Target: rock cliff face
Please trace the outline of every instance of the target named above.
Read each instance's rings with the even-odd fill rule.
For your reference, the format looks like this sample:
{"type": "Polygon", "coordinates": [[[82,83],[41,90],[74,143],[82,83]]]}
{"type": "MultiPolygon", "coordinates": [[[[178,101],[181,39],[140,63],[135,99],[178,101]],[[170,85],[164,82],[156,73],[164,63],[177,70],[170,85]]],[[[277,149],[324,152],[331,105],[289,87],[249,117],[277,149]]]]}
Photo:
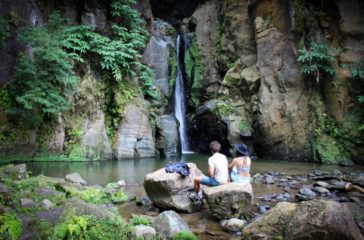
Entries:
{"type": "MultiPolygon", "coordinates": [[[[198,114],[192,114],[195,128],[198,150],[202,150],[212,138],[222,141],[225,148],[239,141],[249,141],[260,157],[311,160],[334,163],[347,158],[358,156],[345,149],[325,125],[332,117],[338,126],[349,121],[347,117],[355,109],[348,85],[352,77],[350,71],[339,64],[335,65],[337,73],[334,77],[322,79],[320,83],[315,85],[301,74],[301,67],[297,60],[300,48],[307,47],[312,38],[328,42],[343,49],[335,58],[341,63],[354,64],[363,57],[362,40],[363,25],[359,22],[363,17],[359,9],[363,9],[363,5],[357,1],[344,2],[339,0],[329,5],[299,4],[295,1],[273,1],[269,0],[253,1],[216,1],[210,0],[200,5],[190,19],[185,20],[187,26],[194,26],[194,36],[197,41],[202,63],[201,94],[198,114]],[[217,127],[222,130],[217,137],[214,133],[217,127]],[[218,122],[224,122],[223,127],[219,127],[218,122]],[[216,107],[210,108],[212,101],[216,107]],[[353,10],[349,17],[349,9],[353,10]]],[[[354,134],[360,143],[355,148],[360,149],[362,138],[354,134]]]]}
{"type": "MultiPolygon", "coordinates": [[[[113,155],[118,159],[133,157],[151,157],[159,154],[168,156],[178,154],[180,150],[177,122],[173,115],[173,96],[176,67],[175,41],[177,34],[183,34],[186,44],[184,58],[187,92],[189,132],[190,140],[196,151],[207,151],[208,142],[215,140],[222,142],[224,152],[228,153],[233,144],[243,141],[247,142],[260,157],[294,159],[335,163],[350,158],[361,162],[363,153],[363,140],[358,127],[363,122],[356,98],[356,83],[346,65],[353,66],[363,59],[364,53],[364,4],[357,0],[346,1],[340,0],[319,4],[313,2],[265,0],[242,1],[234,0],[181,1],[167,0],[162,1],[140,0],[134,6],[146,21],[146,28],[150,34],[149,41],[142,53],[142,62],[154,70],[154,84],[161,97],[159,101],[147,101],[142,99],[139,93],[120,110],[122,116],[116,124],[118,128],[115,134],[110,134],[110,118],[103,105],[106,98],[105,87],[97,70],[89,66],[85,69],[80,69],[80,84],[77,93],[70,97],[74,108],[54,122],[39,129],[12,127],[10,117],[0,108],[0,120],[5,123],[0,126],[0,136],[6,136],[7,144],[0,147],[6,157],[21,153],[20,158],[49,158],[44,152],[56,154],[58,159],[64,155],[69,158],[108,159],[113,155]],[[313,39],[322,40],[342,50],[333,57],[338,61],[334,66],[337,72],[335,76],[323,78],[317,83],[301,74],[301,66],[298,62],[299,49],[307,48],[313,39]]],[[[107,3],[98,0],[76,1],[63,1],[59,4],[45,1],[33,1],[25,2],[5,0],[0,3],[0,15],[19,16],[21,25],[26,22],[35,25],[41,24],[53,10],[60,10],[69,23],[92,24],[95,31],[106,34],[110,27],[107,3]]],[[[16,42],[16,27],[12,27],[4,49],[0,49],[0,58],[4,59],[0,73],[0,85],[4,86],[11,80],[18,52],[25,48],[16,42]]],[[[124,93],[115,94],[123,98],[124,93]]]]}

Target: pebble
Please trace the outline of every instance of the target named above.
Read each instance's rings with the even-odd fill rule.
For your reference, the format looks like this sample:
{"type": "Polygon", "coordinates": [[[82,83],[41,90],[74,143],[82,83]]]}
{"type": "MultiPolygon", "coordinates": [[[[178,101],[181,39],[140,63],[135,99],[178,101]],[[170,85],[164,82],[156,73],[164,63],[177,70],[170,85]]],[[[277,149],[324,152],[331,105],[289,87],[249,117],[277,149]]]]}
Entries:
{"type": "Polygon", "coordinates": [[[287,192],[288,192],[292,189],[291,188],[287,186],[282,189],[287,192]]]}
{"type": "Polygon", "coordinates": [[[306,187],[302,188],[299,190],[299,192],[300,194],[314,197],[316,196],[316,193],[314,192],[310,189],[306,187]]]}
{"type": "Polygon", "coordinates": [[[44,209],[48,210],[54,207],[54,203],[47,199],[43,199],[40,204],[40,207],[44,209]]]}
{"type": "Polygon", "coordinates": [[[327,189],[323,187],[318,186],[314,188],[315,191],[322,194],[328,193],[331,192],[327,189]]]}
{"type": "Polygon", "coordinates": [[[268,205],[262,205],[264,206],[259,206],[259,212],[262,214],[268,211],[271,207],[268,205]]]}
{"type": "Polygon", "coordinates": [[[322,181],[317,181],[317,183],[316,181],[314,185],[325,188],[327,188],[331,185],[326,182],[322,181]]]}
{"type": "Polygon", "coordinates": [[[232,232],[237,232],[242,230],[243,228],[247,223],[247,221],[245,220],[240,219],[236,218],[232,218],[228,220],[222,220],[220,221],[220,225],[226,230],[232,232]]]}

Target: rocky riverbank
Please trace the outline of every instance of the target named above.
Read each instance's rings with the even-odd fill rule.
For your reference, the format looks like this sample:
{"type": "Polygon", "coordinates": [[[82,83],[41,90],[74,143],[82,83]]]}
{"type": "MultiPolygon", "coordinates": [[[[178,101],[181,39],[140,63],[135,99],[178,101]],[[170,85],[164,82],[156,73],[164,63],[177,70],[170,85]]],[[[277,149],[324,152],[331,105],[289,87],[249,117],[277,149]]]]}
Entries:
{"type": "MultiPolygon", "coordinates": [[[[220,189],[205,189],[206,200],[199,204],[199,208],[193,213],[173,207],[178,213],[168,210],[169,207],[158,205],[155,194],[152,201],[146,196],[135,195],[125,192],[125,181],[110,183],[103,187],[98,185],[90,186],[77,173],[69,174],[62,178],[52,178],[43,176],[29,177],[25,164],[4,166],[0,170],[0,215],[5,239],[42,239],[53,237],[52,239],[68,239],[79,236],[83,238],[100,239],[136,239],[141,236],[147,239],[177,239],[181,235],[201,239],[273,239],[312,238],[317,235],[321,239],[351,239],[363,239],[362,235],[364,222],[364,195],[357,191],[343,191],[340,178],[359,186],[363,186],[364,173],[360,172],[328,172],[316,170],[306,173],[291,175],[275,171],[254,174],[252,178],[252,193],[242,191],[232,194],[228,184],[220,189]],[[212,206],[210,197],[217,193],[226,202],[217,206],[212,206]],[[240,202],[236,198],[250,199],[252,196],[253,202],[248,201],[240,208],[236,208],[233,201],[240,202]],[[221,212],[223,205],[231,205],[230,211],[221,212]]],[[[163,173],[159,170],[159,174],[170,180],[166,184],[178,186],[178,175],[163,173]]],[[[181,191],[170,191],[171,200],[175,192],[181,198],[181,191]]],[[[187,191],[190,187],[186,178],[183,187],[187,191]]],[[[195,166],[195,173],[200,175],[200,170],[195,166]]],[[[164,198],[169,194],[164,193],[164,198]]]]}
{"type": "MultiPolygon", "coordinates": [[[[311,172],[294,175],[289,175],[282,172],[270,171],[261,174],[257,173],[252,178],[253,189],[259,189],[254,194],[254,204],[249,203],[253,193],[244,186],[240,186],[238,191],[228,184],[213,188],[204,188],[205,201],[199,203],[198,208],[183,209],[178,206],[186,206],[186,199],[182,198],[183,192],[193,189],[193,181],[188,178],[183,178],[177,174],[167,174],[161,169],[146,176],[144,186],[148,195],[152,189],[160,189],[161,195],[155,194],[150,195],[156,206],[162,210],[168,208],[174,208],[184,212],[191,212],[202,211],[202,214],[194,213],[197,217],[206,216],[206,210],[213,221],[219,222],[221,228],[237,237],[241,235],[248,238],[277,239],[275,238],[288,239],[306,237],[311,240],[314,236],[320,236],[320,239],[332,239],[336,236],[340,236],[340,239],[362,239],[363,213],[363,206],[364,194],[357,191],[349,191],[344,188],[347,183],[352,183],[358,186],[363,186],[364,173],[358,171],[349,173],[337,171],[329,172],[317,170],[311,172]],[[290,230],[285,227],[289,222],[291,227],[304,226],[296,230],[290,230]],[[268,189],[274,189],[269,193],[261,190],[264,185],[268,189]],[[184,188],[178,187],[180,182],[184,188]],[[214,199],[210,199],[212,195],[216,195],[214,199]],[[165,204],[160,204],[161,200],[165,204]]],[[[223,239],[227,236],[217,235],[210,229],[200,230],[194,229],[201,239],[208,239],[207,235],[213,235],[217,239],[223,239]]],[[[200,172],[192,164],[193,174],[200,172]]],[[[201,220],[194,224],[203,225],[201,220]]],[[[190,202],[190,206],[196,206],[196,203],[190,202]]]]}
{"type": "Polygon", "coordinates": [[[105,187],[97,185],[93,186],[88,186],[86,181],[77,173],[70,174],[62,178],[54,178],[43,176],[29,177],[25,164],[11,165],[0,168],[0,207],[1,239],[21,240],[30,239],[155,239],[172,239],[182,235],[194,240],[194,236],[184,221],[174,211],[165,211],[152,220],[149,216],[134,215],[128,220],[122,218],[118,209],[121,204],[135,200],[135,196],[124,192],[122,188],[126,184],[122,180],[115,183],[110,183],[105,187]]]}

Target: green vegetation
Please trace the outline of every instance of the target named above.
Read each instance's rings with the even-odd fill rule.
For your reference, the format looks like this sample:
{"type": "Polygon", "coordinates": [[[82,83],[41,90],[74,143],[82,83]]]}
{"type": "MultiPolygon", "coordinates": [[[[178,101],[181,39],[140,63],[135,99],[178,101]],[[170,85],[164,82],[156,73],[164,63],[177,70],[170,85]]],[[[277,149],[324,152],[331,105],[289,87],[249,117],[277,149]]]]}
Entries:
{"type": "Polygon", "coordinates": [[[197,240],[197,237],[191,232],[181,231],[183,232],[178,232],[178,233],[170,239],[174,240],[197,240]]]}
{"type": "Polygon", "coordinates": [[[16,216],[14,213],[7,213],[3,215],[0,215],[0,239],[15,240],[19,239],[22,233],[23,229],[22,223],[21,222],[16,216]]]}
{"type": "Polygon", "coordinates": [[[173,51],[170,52],[169,63],[169,69],[170,73],[169,84],[170,88],[173,88],[177,75],[177,69],[178,65],[177,56],[175,52],[173,51]]]}
{"type": "Polygon", "coordinates": [[[336,53],[340,50],[329,46],[328,44],[323,42],[319,43],[319,42],[312,41],[309,49],[304,48],[299,50],[299,56],[297,60],[302,63],[301,69],[301,73],[309,76],[313,76],[316,80],[317,84],[321,78],[325,76],[325,74],[329,76],[333,76],[336,74],[336,70],[334,64],[336,60],[332,55],[336,53]]]}
{"type": "Polygon", "coordinates": [[[185,63],[185,68],[187,80],[188,80],[191,86],[191,95],[189,103],[191,106],[195,106],[195,107],[199,106],[200,102],[200,92],[202,85],[201,86],[202,75],[202,71],[201,58],[199,49],[198,44],[196,39],[193,39],[193,40],[190,47],[187,52],[186,52],[184,61],[185,63]]]}
{"type": "Polygon", "coordinates": [[[234,106],[233,106],[230,104],[222,102],[223,103],[218,104],[215,110],[215,113],[219,115],[219,116],[223,118],[227,117],[231,114],[232,114],[234,110],[234,106]]]}
{"type": "Polygon", "coordinates": [[[133,239],[133,227],[138,223],[150,224],[150,220],[144,218],[140,216],[134,216],[130,223],[122,219],[116,208],[110,208],[106,211],[109,215],[106,217],[96,217],[93,213],[92,208],[98,206],[93,204],[113,203],[114,202],[120,203],[122,201],[113,201],[122,197],[127,200],[126,194],[118,190],[121,194],[114,194],[105,189],[85,188],[76,189],[77,186],[70,183],[65,184],[55,179],[42,176],[26,178],[21,180],[14,180],[19,178],[15,173],[13,164],[0,168],[0,172],[1,184],[5,185],[8,190],[0,195],[0,203],[3,209],[8,209],[6,212],[0,215],[0,239],[12,240],[16,240],[20,238],[23,232],[23,227],[21,222],[17,215],[22,214],[32,220],[32,224],[37,235],[35,239],[98,239],[102,240],[115,239],[133,239]],[[51,221],[40,220],[36,217],[38,213],[45,210],[39,207],[41,201],[46,198],[54,204],[54,208],[58,208],[62,209],[62,214],[55,223],[51,221]],[[20,204],[20,198],[34,199],[35,203],[35,207],[22,207],[20,204]],[[75,208],[69,200],[76,201],[81,201],[77,199],[83,199],[86,209],[87,214],[79,207],[75,208]]]}
{"type": "Polygon", "coordinates": [[[148,218],[143,216],[132,214],[132,219],[128,220],[130,221],[128,222],[134,226],[139,225],[143,225],[150,226],[152,225],[152,221],[151,218],[148,218]]]}
{"type": "Polygon", "coordinates": [[[132,235],[133,227],[125,222],[120,216],[116,216],[112,218],[103,218],[99,219],[94,216],[86,215],[76,216],[71,213],[69,213],[60,224],[58,224],[53,228],[49,228],[42,234],[45,238],[49,237],[56,240],[61,240],[68,239],[66,240],[77,239],[92,239],[99,240],[118,239],[125,240],[130,239],[132,235]]]}

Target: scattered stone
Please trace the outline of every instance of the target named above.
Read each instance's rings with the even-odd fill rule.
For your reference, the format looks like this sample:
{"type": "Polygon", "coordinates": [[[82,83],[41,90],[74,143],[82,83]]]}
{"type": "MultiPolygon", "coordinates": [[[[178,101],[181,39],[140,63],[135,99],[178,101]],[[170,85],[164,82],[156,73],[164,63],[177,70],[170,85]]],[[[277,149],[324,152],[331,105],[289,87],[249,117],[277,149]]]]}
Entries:
{"type": "Polygon", "coordinates": [[[83,200],[77,199],[71,199],[66,202],[65,207],[66,209],[70,209],[70,208],[75,210],[75,214],[80,215],[93,215],[97,217],[98,218],[109,218],[113,216],[114,215],[112,211],[109,208],[98,205],[93,204],[84,202],[83,200]]]}
{"type": "Polygon", "coordinates": [[[51,201],[47,199],[43,199],[40,204],[40,207],[46,210],[48,210],[54,207],[54,205],[51,201]]]}
{"type": "Polygon", "coordinates": [[[317,194],[310,189],[306,187],[304,187],[300,189],[299,192],[300,194],[312,197],[315,197],[316,195],[317,194]]]}
{"type": "Polygon", "coordinates": [[[0,184],[0,194],[7,194],[8,193],[8,189],[7,186],[1,183],[0,184]]]}
{"type": "Polygon", "coordinates": [[[314,187],[314,190],[319,193],[324,194],[331,192],[327,189],[326,188],[317,186],[318,187],[314,187]]]}
{"type": "Polygon", "coordinates": [[[296,196],[299,200],[300,201],[306,201],[314,199],[314,197],[309,195],[296,194],[296,196]]]}
{"type": "Polygon", "coordinates": [[[262,205],[264,206],[259,206],[259,212],[262,214],[268,211],[271,207],[268,205],[262,205]]]}
{"type": "Polygon", "coordinates": [[[87,182],[77,173],[70,173],[72,174],[68,174],[65,176],[65,180],[72,183],[78,183],[82,185],[87,185],[87,182]]]}
{"type": "Polygon", "coordinates": [[[287,193],[284,193],[284,197],[288,199],[292,197],[291,194],[287,193]]]}
{"type": "Polygon", "coordinates": [[[317,186],[325,188],[327,188],[331,185],[326,182],[322,181],[317,181],[317,183],[316,181],[314,185],[317,186]]]}
{"type": "Polygon", "coordinates": [[[263,197],[263,201],[266,202],[270,202],[272,200],[272,196],[270,195],[264,195],[263,197]]]}
{"type": "Polygon", "coordinates": [[[48,187],[44,188],[40,188],[36,189],[36,191],[41,197],[46,198],[55,196],[59,196],[63,194],[63,193],[54,189],[50,188],[46,188],[48,187]]]}
{"type": "Polygon", "coordinates": [[[135,195],[131,193],[125,192],[125,193],[127,196],[128,197],[128,201],[135,201],[136,200],[136,196],[135,195]]]}
{"type": "Polygon", "coordinates": [[[339,163],[338,165],[340,166],[347,167],[354,167],[355,166],[354,162],[353,162],[350,160],[344,160],[340,162],[339,163]]]}
{"type": "Polygon", "coordinates": [[[64,211],[64,209],[62,208],[54,208],[44,211],[42,211],[37,213],[37,218],[43,220],[44,220],[52,224],[54,224],[60,221],[61,221],[61,216],[63,215],[64,211]]]}
{"type": "Polygon", "coordinates": [[[242,220],[237,218],[232,218],[228,220],[221,220],[220,223],[221,227],[227,231],[232,232],[237,232],[242,231],[243,227],[247,224],[247,221],[246,220],[242,220]]]}
{"type": "Polygon", "coordinates": [[[36,206],[34,205],[36,205],[34,200],[33,199],[29,199],[21,198],[20,200],[20,204],[22,208],[31,208],[36,206]]]}
{"type": "Polygon", "coordinates": [[[287,186],[282,189],[286,192],[288,192],[292,189],[291,188],[287,186]]]}
{"type": "Polygon", "coordinates": [[[140,238],[147,240],[152,240],[153,238],[156,234],[156,230],[152,227],[144,225],[136,225],[134,229],[134,233],[135,237],[139,239],[140,238]]]}
{"type": "Polygon", "coordinates": [[[252,204],[253,197],[253,193],[251,184],[246,184],[244,185],[232,182],[213,187],[206,187],[204,190],[204,195],[206,200],[213,215],[214,216],[219,219],[228,219],[236,217],[239,217],[247,212],[250,208],[252,204]]]}
{"type": "Polygon", "coordinates": [[[274,184],[275,182],[275,181],[274,177],[270,176],[266,176],[264,180],[265,183],[270,184],[274,184]]]}
{"type": "Polygon", "coordinates": [[[287,199],[283,194],[280,194],[276,197],[277,201],[281,202],[279,201],[286,201],[287,199]]]}
{"type": "Polygon", "coordinates": [[[153,203],[149,198],[145,196],[146,197],[139,197],[141,198],[137,199],[136,204],[139,206],[143,206],[149,208],[153,208],[153,203]]]}
{"type": "Polygon", "coordinates": [[[118,181],[117,184],[119,187],[125,187],[126,185],[126,184],[125,180],[122,179],[118,181]]]}
{"type": "Polygon", "coordinates": [[[244,228],[244,232],[247,236],[247,238],[256,239],[262,239],[258,237],[263,237],[263,239],[276,239],[277,237],[281,237],[285,239],[319,239],[325,240],[334,239],[364,239],[356,225],[348,207],[346,205],[337,203],[332,201],[316,200],[303,202],[298,204],[285,202],[280,202],[268,212],[261,216],[258,220],[251,223],[244,228]]]}
{"type": "Polygon", "coordinates": [[[191,232],[190,228],[189,227],[179,215],[175,212],[170,210],[171,211],[165,211],[158,215],[155,219],[153,223],[153,226],[159,235],[160,235],[166,239],[170,239],[179,232],[183,231],[187,232],[191,232]]]}

